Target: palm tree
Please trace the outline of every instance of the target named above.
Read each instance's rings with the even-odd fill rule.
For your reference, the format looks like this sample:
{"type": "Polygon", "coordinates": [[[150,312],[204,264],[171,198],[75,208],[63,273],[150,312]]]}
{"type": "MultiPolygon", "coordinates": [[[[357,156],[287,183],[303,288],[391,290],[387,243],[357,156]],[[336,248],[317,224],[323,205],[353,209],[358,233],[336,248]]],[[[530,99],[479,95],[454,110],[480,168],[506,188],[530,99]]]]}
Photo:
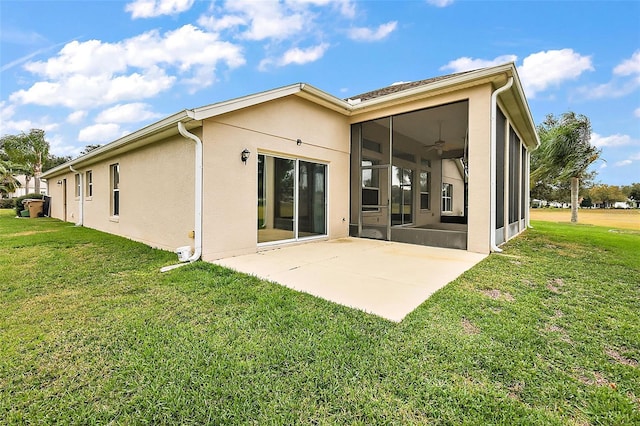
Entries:
{"type": "Polygon", "coordinates": [[[0,195],[4,196],[5,195],[15,192],[17,188],[21,186],[20,182],[16,179],[14,173],[12,165],[10,162],[0,159],[0,195]]]}
{"type": "Polygon", "coordinates": [[[578,204],[579,182],[587,173],[588,167],[600,157],[601,150],[590,144],[591,132],[590,120],[585,115],[578,115],[573,112],[567,112],[556,118],[551,114],[547,116],[544,122],[537,127],[540,144],[540,148],[532,153],[532,166],[531,179],[534,183],[542,181],[563,183],[570,179],[571,187],[571,222],[578,222],[577,212],[578,204]]]}
{"type": "Polygon", "coordinates": [[[49,144],[45,139],[45,134],[44,130],[38,129],[31,129],[28,134],[22,133],[18,135],[8,135],[0,138],[0,144],[11,161],[17,164],[25,166],[27,173],[25,173],[25,179],[27,188],[31,177],[35,177],[34,192],[40,194],[40,181],[39,177],[42,172],[43,165],[49,155],[49,144]]]}

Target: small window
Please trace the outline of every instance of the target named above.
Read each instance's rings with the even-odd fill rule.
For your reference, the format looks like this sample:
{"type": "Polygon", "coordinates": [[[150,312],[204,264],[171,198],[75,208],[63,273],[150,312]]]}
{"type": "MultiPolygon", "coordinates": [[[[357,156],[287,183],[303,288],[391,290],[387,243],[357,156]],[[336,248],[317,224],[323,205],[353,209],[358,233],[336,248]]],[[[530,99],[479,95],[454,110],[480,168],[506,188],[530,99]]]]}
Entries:
{"type": "Polygon", "coordinates": [[[110,166],[111,196],[111,212],[112,216],[119,216],[119,164],[117,163],[110,166]]]}
{"type": "Polygon", "coordinates": [[[453,185],[449,183],[443,183],[442,190],[442,212],[451,212],[453,211],[452,207],[452,203],[453,185]]]}
{"type": "Polygon", "coordinates": [[[88,197],[92,197],[93,193],[93,189],[92,172],[90,169],[89,171],[87,171],[85,175],[86,187],[86,192],[85,196],[88,197]]]}
{"type": "Polygon", "coordinates": [[[379,160],[363,159],[362,162],[362,201],[363,211],[379,211],[379,207],[370,207],[372,206],[376,206],[380,204],[379,173],[379,169],[373,168],[368,168],[379,164],[379,160]]]}
{"type": "Polygon", "coordinates": [[[430,172],[426,171],[420,171],[420,210],[430,210],[430,193],[431,181],[430,172]]]}
{"type": "Polygon", "coordinates": [[[79,174],[75,174],[74,179],[75,177],[75,197],[80,197],[81,188],[80,181],[80,176],[79,174]]]}

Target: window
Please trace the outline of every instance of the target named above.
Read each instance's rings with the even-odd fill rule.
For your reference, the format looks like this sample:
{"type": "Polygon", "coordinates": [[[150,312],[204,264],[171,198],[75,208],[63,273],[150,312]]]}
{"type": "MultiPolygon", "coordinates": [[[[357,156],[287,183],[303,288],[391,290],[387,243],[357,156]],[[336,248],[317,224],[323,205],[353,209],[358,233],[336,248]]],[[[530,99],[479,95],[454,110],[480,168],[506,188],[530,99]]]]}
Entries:
{"type": "Polygon", "coordinates": [[[85,196],[88,197],[92,197],[93,193],[93,189],[92,172],[90,169],[89,171],[87,171],[85,175],[86,187],[86,192],[85,196]]]}
{"type": "Polygon", "coordinates": [[[453,190],[453,185],[449,183],[443,183],[442,190],[442,212],[452,212],[453,210],[452,200],[453,190]]]}
{"type": "Polygon", "coordinates": [[[80,181],[80,176],[79,174],[75,174],[74,176],[75,180],[75,197],[80,197],[81,188],[80,181]]]}
{"type": "Polygon", "coordinates": [[[378,160],[366,159],[362,159],[362,201],[363,211],[379,211],[379,208],[375,207],[364,207],[367,206],[376,206],[380,204],[379,173],[379,169],[370,167],[380,164],[378,160]]]}
{"type": "Polygon", "coordinates": [[[420,210],[430,210],[430,191],[431,181],[430,172],[426,171],[420,171],[420,210]]]}
{"type": "Polygon", "coordinates": [[[119,164],[117,163],[110,166],[110,171],[111,193],[112,193],[111,200],[111,212],[112,216],[119,216],[119,164]]]}

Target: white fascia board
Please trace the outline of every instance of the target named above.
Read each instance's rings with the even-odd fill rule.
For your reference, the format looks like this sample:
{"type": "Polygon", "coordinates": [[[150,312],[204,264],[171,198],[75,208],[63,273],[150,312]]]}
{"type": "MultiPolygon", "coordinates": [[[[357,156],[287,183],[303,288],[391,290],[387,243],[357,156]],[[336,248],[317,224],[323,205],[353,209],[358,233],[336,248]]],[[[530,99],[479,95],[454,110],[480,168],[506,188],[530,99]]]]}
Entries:
{"type": "Polygon", "coordinates": [[[298,95],[304,98],[312,101],[325,107],[349,116],[354,108],[346,101],[314,87],[308,84],[301,84],[300,92],[298,95]]]}
{"type": "Polygon", "coordinates": [[[302,85],[299,83],[263,92],[242,97],[209,105],[193,109],[193,118],[197,120],[203,120],[224,114],[253,106],[298,93],[301,89],[302,85]]]}
{"type": "Polygon", "coordinates": [[[193,118],[197,120],[203,120],[245,108],[268,102],[288,96],[295,95],[309,100],[315,103],[345,114],[349,114],[351,109],[350,105],[344,101],[305,83],[299,83],[230,100],[197,108],[193,110],[194,115],[193,118]]]}
{"type": "Polygon", "coordinates": [[[82,167],[82,163],[86,163],[99,156],[115,150],[133,142],[147,137],[176,125],[180,121],[187,122],[193,120],[193,112],[189,110],[184,110],[180,112],[165,118],[157,122],[151,124],[143,128],[100,147],[95,149],[84,155],[71,160],[63,164],[53,168],[45,172],[40,177],[47,178],[68,170],[69,166],[78,167],[82,167]]]}
{"type": "Polygon", "coordinates": [[[533,149],[537,149],[540,145],[540,141],[537,133],[537,129],[533,119],[531,111],[517,72],[517,68],[513,65],[514,71],[513,73],[515,90],[517,90],[518,96],[522,103],[523,108],[528,119],[532,132],[535,137],[536,145],[533,149]]]}

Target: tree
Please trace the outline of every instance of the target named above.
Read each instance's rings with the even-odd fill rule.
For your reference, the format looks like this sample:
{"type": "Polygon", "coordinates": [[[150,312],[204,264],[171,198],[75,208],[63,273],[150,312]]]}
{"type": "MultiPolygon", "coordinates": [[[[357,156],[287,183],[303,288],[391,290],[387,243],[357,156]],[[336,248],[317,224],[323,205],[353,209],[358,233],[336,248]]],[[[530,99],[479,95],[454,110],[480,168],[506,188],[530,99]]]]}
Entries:
{"type": "Polygon", "coordinates": [[[0,138],[0,144],[11,161],[17,164],[25,166],[27,173],[25,173],[25,178],[27,189],[31,177],[35,177],[34,192],[40,193],[40,181],[39,177],[42,172],[43,165],[49,155],[49,144],[45,139],[45,134],[44,130],[38,129],[31,129],[28,134],[23,132],[18,135],[8,135],[0,138]]]}
{"type": "Polygon", "coordinates": [[[640,183],[632,183],[631,185],[623,186],[621,189],[624,194],[630,199],[636,202],[640,201],[640,183]]]}
{"type": "Polygon", "coordinates": [[[43,166],[43,172],[51,169],[71,160],[73,158],[70,156],[61,156],[49,155],[43,166]]]}
{"type": "Polygon", "coordinates": [[[3,196],[15,192],[17,188],[21,186],[20,182],[15,178],[14,167],[11,163],[5,160],[0,159],[0,195],[3,196]]]}
{"type": "Polygon", "coordinates": [[[559,118],[550,113],[543,123],[538,125],[537,129],[540,142],[540,147],[532,153],[531,173],[532,187],[541,182],[552,182],[558,184],[570,182],[571,204],[571,222],[578,222],[577,212],[580,180],[588,175],[587,168],[600,157],[601,150],[590,144],[591,128],[589,119],[583,115],[578,115],[573,112],[565,112],[559,118]]]}
{"type": "Polygon", "coordinates": [[[85,149],[80,152],[80,155],[84,155],[102,146],[101,144],[91,144],[85,146],[85,149]]]}
{"type": "Polygon", "coordinates": [[[613,203],[620,201],[626,201],[627,197],[622,191],[620,187],[613,185],[601,184],[597,184],[592,187],[589,192],[591,198],[594,202],[598,203],[602,203],[602,208],[609,207],[613,203]]]}

